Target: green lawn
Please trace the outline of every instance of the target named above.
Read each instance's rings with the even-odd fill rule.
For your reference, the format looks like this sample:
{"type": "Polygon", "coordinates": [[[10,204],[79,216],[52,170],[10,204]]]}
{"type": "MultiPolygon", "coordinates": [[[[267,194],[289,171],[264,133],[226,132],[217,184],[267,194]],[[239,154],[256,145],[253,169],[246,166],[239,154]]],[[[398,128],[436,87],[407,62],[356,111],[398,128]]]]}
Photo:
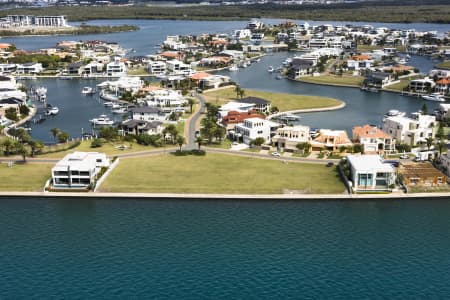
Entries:
{"type": "Polygon", "coordinates": [[[23,164],[14,164],[10,169],[6,163],[0,163],[0,191],[42,191],[46,181],[51,177],[51,169],[54,164],[29,163],[23,164]]]}
{"type": "Polygon", "coordinates": [[[362,83],[364,79],[364,77],[360,76],[343,76],[325,75],[321,75],[319,76],[312,76],[300,77],[299,80],[305,82],[320,84],[346,85],[357,86],[359,87],[362,83]]]}
{"type": "Polygon", "coordinates": [[[218,193],[235,194],[239,193],[248,194],[274,194],[283,193],[283,189],[296,190],[308,193],[343,193],[345,189],[336,172],[333,168],[327,168],[323,165],[311,164],[285,163],[281,160],[277,161],[220,154],[208,153],[204,156],[189,156],[179,157],[168,154],[159,156],[123,159],[106,180],[99,190],[103,192],[137,192],[160,193],[218,193]]]}
{"type": "MultiPolygon", "coordinates": [[[[271,101],[272,106],[276,106],[281,111],[287,111],[305,109],[320,108],[331,107],[339,105],[341,102],[337,99],[315,96],[288,94],[266,92],[246,89],[244,97],[250,96],[259,97],[271,101]]],[[[236,98],[235,88],[233,87],[214,91],[205,91],[204,94],[207,101],[213,103],[221,105],[231,100],[235,100],[236,98]]]]}
{"type": "Polygon", "coordinates": [[[385,87],[385,89],[389,90],[402,91],[403,91],[404,88],[408,86],[410,81],[414,79],[419,78],[419,76],[412,76],[412,77],[400,79],[400,82],[395,84],[390,85],[385,87]]]}
{"type": "Polygon", "coordinates": [[[129,69],[127,72],[128,75],[141,76],[146,76],[150,75],[147,70],[143,67],[141,67],[137,68],[129,69]]]}
{"type": "Polygon", "coordinates": [[[102,147],[96,148],[91,148],[91,139],[86,141],[82,141],[80,145],[77,147],[64,151],[52,153],[40,155],[37,157],[48,158],[63,158],[66,154],[71,153],[75,151],[94,152],[101,152],[106,154],[110,156],[115,156],[113,155],[128,153],[145,151],[157,149],[151,146],[146,146],[135,143],[117,141],[119,142],[109,142],[105,143],[102,147]],[[127,149],[121,150],[119,149],[121,145],[125,145],[127,149]]]}
{"type": "Polygon", "coordinates": [[[441,68],[443,68],[450,69],[450,60],[446,60],[448,61],[445,61],[436,65],[436,67],[441,68]]]}

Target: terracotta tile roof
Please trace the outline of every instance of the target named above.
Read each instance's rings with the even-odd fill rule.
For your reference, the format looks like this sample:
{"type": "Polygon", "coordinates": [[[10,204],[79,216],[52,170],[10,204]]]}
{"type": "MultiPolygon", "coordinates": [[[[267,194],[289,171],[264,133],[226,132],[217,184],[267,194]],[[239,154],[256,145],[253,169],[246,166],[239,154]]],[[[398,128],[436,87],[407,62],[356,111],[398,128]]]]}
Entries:
{"type": "Polygon", "coordinates": [[[150,92],[158,90],[159,90],[163,89],[161,87],[149,85],[150,86],[145,86],[140,88],[140,90],[146,92],[150,92]]]}
{"type": "Polygon", "coordinates": [[[265,119],[264,115],[260,114],[255,110],[250,110],[246,112],[229,111],[227,115],[223,117],[221,122],[226,126],[229,124],[235,124],[243,122],[245,119],[252,118],[256,118],[265,119]]]}
{"type": "Polygon", "coordinates": [[[200,80],[211,76],[212,75],[206,72],[198,72],[190,76],[191,79],[196,80],[200,80]]]}
{"type": "Polygon", "coordinates": [[[346,131],[340,130],[334,130],[322,129],[318,131],[320,135],[316,138],[315,137],[314,142],[322,144],[329,146],[333,145],[337,146],[342,145],[348,145],[352,144],[350,140],[347,135],[346,131]]]}
{"type": "Polygon", "coordinates": [[[380,129],[374,126],[368,125],[369,124],[362,126],[357,126],[353,128],[353,137],[354,139],[367,138],[383,138],[388,139],[392,138],[390,135],[384,132],[380,129]]]}
{"type": "Polygon", "coordinates": [[[391,70],[395,73],[396,72],[400,72],[413,70],[414,68],[413,66],[401,65],[395,65],[397,66],[393,66],[384,68],[384,71],[391,70]]]}
{"type": "Polygon", "coordinates": [[[450,83],[450,77],[446,77],[448,78],[443,78],[437,81],[436,83],[438,84],[445,85],[449,85],[450,83]]]}
{"type": "Polygon", "coordinates": [[[368,60],[372,59],[372,57],[368,55],[356,55],[352,56],[352,59],[357,61],[368,60]]]}
{"type": "Polygon", "coordinates": [[[12,44],[5,43],[0,43],[0,49],[7,49],[12,46],[10,45],[12,44]]]}
{"type": "Polygon", "coordinates": [[[168,58],[177,58],[181,57],[181,54],[177,52],[171,51],[166,51],[161,53],[160,52],[160,56],[168,58]]]}

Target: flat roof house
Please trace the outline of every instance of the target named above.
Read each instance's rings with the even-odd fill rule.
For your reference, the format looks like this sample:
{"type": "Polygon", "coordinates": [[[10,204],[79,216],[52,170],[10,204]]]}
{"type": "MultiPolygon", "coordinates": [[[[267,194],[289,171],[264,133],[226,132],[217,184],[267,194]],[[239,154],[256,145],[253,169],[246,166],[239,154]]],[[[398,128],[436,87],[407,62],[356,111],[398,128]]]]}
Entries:
{"type": "Polygon", "coordinates": [[[350,179],[352,183],[352,187],[354,191],[383,190],[390,190],[389,186],[395,183],[396,175],[395,169],[390,163],[384,163],[379,155],[347,155],[347,162],[350,168],[350,179]]]}
{"type": "Polygon", "coordinates": [[[237,102],[242,103],[253,104],[255,105],[254,108],[255,109],[259,112],[263,113],[270,112],[271,102],[262,98],[249,96],[250,97],[247,97],[237,100],[237,102]]]}
{"type": "Polygon", "coordinates": [[[102,167],[109,167],[110,162],[104,153],[92,152],[74,152],[69,154],[68,154],[52,168],[52,177],[53,187],[60,188],[85,188],[95,181],[95,177],[100,171],[102,167]]]}

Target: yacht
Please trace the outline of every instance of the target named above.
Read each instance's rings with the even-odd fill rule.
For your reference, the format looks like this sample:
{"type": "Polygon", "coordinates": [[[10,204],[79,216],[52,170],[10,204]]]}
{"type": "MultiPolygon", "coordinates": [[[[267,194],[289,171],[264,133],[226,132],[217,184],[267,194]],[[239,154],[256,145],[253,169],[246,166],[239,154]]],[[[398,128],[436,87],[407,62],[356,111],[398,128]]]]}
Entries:
{"type": "Polygon", "coordinates": [[[440,102],[444,102],[445,100],[445,98],[439,93],[433,93],[429,95],[422,95],[422,98],[426,100],[440,102]]]}
{"type": "Polygon", "coordinates": [[[35,91],[35,93],[37,97],[40,101],[45,101],[47,94],[47,88],[42,86],[38,88],[35,91]]]}
{"type": "Polygon", "coordinates": [[[91,95],[95,94],[95,90],[91,87],[87,86],[85,87],[83,87],[82,92],[82,94],[87,95],[91,95]]]}
{"type": "Polygon", "coordinates": [[[106,125],[113,125],[114,123],[114,121],[109,119],[110,118],[106,116],[108,115],[101,115],[97,118],[91,119],[90,122],[94,125],[101,125],[99,126],[106,125]]]}
{"type": "Polygon", "coordinates": [[[113,102],[107,101],[109,102],[104,102],[104,106],[109,107],[111,107],[115,104],[113,102]]]}
{"type": "Polygon", "coordinates": [[[270,73],[272,73],[276,70],[272,67],[274,66],[270,66],[268,69],[269,74],[270,73]]]}
{"type": "Polygon", "coordinates": [[[400,116],[400,117],[405,116],[406,113],[405,112],[401,112],[397,110],[393,109],[394,110],[389,110],[388,113],[385,114],[385,117],[389,117],[400,116]]]}
{"type": "Polygon", "coordinates": [[[231,71],[237,71],[238,69],[239,68],[235,65],[233,65],[229,67],[228,70],[231,71]]]}
{"type": "Polygon", "coordinates": [[[398,63],[403,65],[407,63],[406,59],[400,59],[398,62],[398,63]]]}
{"type": "Polygon", "coordinates": [[[112,109],[112,113],[117,114],[122,114],[127,113],[127,108],[125,107],[117,107],[119,108],[114,108],[112,109]]]}
{"type": "Polygon", "coordinates": [[[57,115],[59,112],[59,108],[55,106],[52,107],[48,110],[47,110],[46,114],[49,115],[57,115]]]}

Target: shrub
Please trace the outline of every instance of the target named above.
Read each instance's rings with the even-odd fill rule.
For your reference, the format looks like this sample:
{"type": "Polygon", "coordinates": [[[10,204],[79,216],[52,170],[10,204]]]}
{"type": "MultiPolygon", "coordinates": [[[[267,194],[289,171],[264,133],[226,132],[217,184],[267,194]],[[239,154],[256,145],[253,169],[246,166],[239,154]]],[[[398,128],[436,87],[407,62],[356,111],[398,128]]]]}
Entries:
{"type": "Polygon", "coordinates": [[[98,148],[103,146],[103,140],[101,139],[95,139],[91,142],[91,146],[89,147],[94,148],[98,148]]]}

